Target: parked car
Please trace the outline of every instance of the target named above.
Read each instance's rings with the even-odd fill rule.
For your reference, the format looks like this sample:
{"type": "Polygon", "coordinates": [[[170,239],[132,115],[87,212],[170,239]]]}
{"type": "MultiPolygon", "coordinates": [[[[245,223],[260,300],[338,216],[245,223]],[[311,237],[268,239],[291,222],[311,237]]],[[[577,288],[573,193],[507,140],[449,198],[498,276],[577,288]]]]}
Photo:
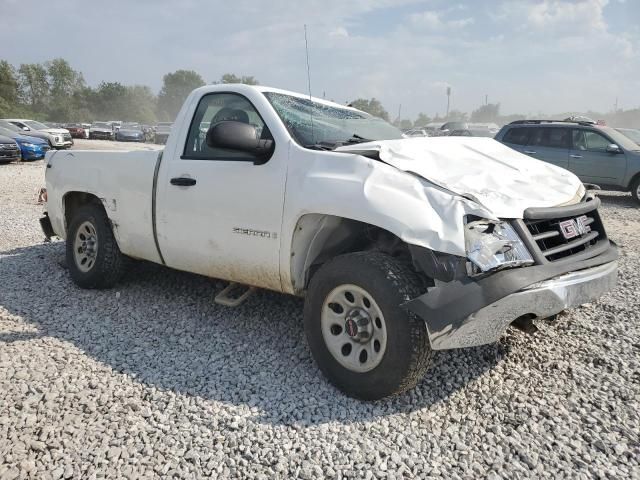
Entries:
{"type": "Polygon", "coordinates": [[[468,124],[467,122],[457,121],[451,121],[444,123],[440,128],[441,132],[447,133],[456,130],[465,130],[469,128],[468,124]]]}
{"type": "Polygon", "coordinates": [[[20,149],[22,160],[36,160],[44,158],[46,153],[50,148],[48,141],[40,138],[22,135],[18,132],[1,127],[0,128],[0,135],[11,138],[17,143],[20,149]]]}
{"type": "Polygon", "coordinates": [[[52,147],[55,140],[54,136],[51,134],[46,132],[34,130],[26,131],[12,123],[6,120],[0,120],[0,127],[18,134],[25,136],[37,138],[44,140],[52,147]]]}
{"type": "Polygon", "coordinates": [[[17,143],[13,138],[2,135],[0,135],[0,163],[7,163],[15,161],[19,161],[21,157],[20,149],[17,143]]]}
{"type": "Polygon", "coordinates": [[[64,128],[68,130],[72,137],[73,138],[83,138],[81,139],[87,138],[87,132],[86,132],[84,127],[80,124],[65,124],[64,128]]]}
{"type": "Polygon", "coordinates": [[[636,201],[640,202],[640,146],[618,131],[612,128],[595,124],[589,121],[520,120],[504,126],[496,136],[497,140],[525,154],[569,170],[575,174],[584,182],[598,185],[605,189],[611,190],[630,191],[636,201]]]}
{"type": "MultiPolygon", "coordinates": [[[[128,257],[147,260],[178,269],[233,282],[215,296],[216,302],[235,307],[259,287],[304,297],[304,328],[313,357],[328,379],[349,395],[372,400],[412,388],[425,373],[434,350],[474,346],[497,341],[512,321],[524,325],[534,317],[546,318],[568,307],[593,301],[615,286],[617,274],[617,248],[608,238],[598,212],[599,199],[591,195],[575,175],[553,165],[534,160],[489,138],[440,137],[403,139],[397,128],[364,112],[303,94],[250,85],[209,85],[194,90],[186,100],[163,151],[111,152],[55,152],[47,155],[46,183],[48,215],[40,219],[45,235],[66,238],[67,269],[78,286],[85,288],[113,287],[124,274],[128,257]],[[198,125],[212,122],[203,140],[198,125]]],[[[268,328],[268,315],[260,321],[268,328]]]]}
{"type": "Polygon", "coordinates": [[[114,140],[114,131],[112,126],[107,122],[94,122],[91,126],[89,130],[89,139],[99,139],[114,140]]]}
{"type": "Polygon", "coordinates": [[[402,134],[403,138],[418,137],[426,137],[430,136],[427,130],[422,128],[414,128],[406,130],[402,134]]]}
{"type": "Polygon", "coordinates": [[[165,144],[171,132],[172,127],[173,123],[171,122],[159,122],[156,126],[154,137],[154,144],[165,144]]]}
{"type": "Polygon", "coordinates": [[[126,141],[141,142],[145,142],[145,136],[143,131],[139,124],[135,123],[123,123],[119,130],[115,134],[115,139],[118,141],[126,141]]]}
{"type": "Polygon", "coordinates": [[[470,126],[469,128],[460,130],[452,130],[448,132],[448,136],[461,136],[478,137],[482,137],[493,138],[495,134],[491,132],[488,128],[476,128],[470,126]]]}
{"type": "Polygon", "coordinates": [[[637,144],[640,145],[640,130],[636,129],[622,128],[616,128],[616,130],[624,135],[630,139],[637,144]]]}
{"type": "Polygon", "coordinates": [[[35,131],[45,132],[51,134],[51,139],[50,143],[53,148],[60,149],[70,148],[73,144],[73,140],[68,130],[60,128],[51,128],[44,124],[35,120],[23,119],[4,119],[22,129],[23,132],[28,133],[35,131]]]}

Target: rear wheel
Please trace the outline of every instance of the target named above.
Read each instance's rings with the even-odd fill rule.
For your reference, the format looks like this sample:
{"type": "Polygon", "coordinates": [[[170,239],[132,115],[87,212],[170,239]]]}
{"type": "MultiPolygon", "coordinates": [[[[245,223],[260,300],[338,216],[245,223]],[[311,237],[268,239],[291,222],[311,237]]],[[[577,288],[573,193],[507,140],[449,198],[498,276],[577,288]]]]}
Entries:
{"type": "Polygon", "coordinates": [[[631,186],[631,193],[636,202],[640,203],[640,175],[639,175],[632,181],[631,186]]]}
{"type": "Polygon", "coordinates": [[[375,400],[404,391],[415,386],[427,370],[431,354],[425,322],[401,307],[403,303],[423,293],[422,284],[410,266],[380,252],[361,252],[337,257],[323,266],[312,278],[305,303],[305,331],[311,351],[319,367],[330,381],[348,395],[367,400],[375,400]]]}
{"type": "Polygon", "coordinates": [[[126,257],[121,253],[114,237],[109,220],[101,205],[89,204],[79,208],[71,220],[66,239],[66,262],[73,280],[79,286],[83,288],[108,288],[113,286],[123,275],[126,265],[126,257]]]}

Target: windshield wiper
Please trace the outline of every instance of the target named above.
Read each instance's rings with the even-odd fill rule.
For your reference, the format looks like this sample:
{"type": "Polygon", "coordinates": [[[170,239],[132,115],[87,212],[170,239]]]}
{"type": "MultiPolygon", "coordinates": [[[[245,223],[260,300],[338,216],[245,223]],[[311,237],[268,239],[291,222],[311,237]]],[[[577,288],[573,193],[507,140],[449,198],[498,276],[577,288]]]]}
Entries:
{"type": "Polygon", "coordinates": [[[345,144],[353,144],[369,142],[373,141],[374,140],[367,139],[359,135],[354,133],[351,138],[348,139],[343,142],[345,144]]]}
{"type": "Polygon", "coordinates": [[[338,145],[331,143],[319,142],[321,143],[310,144],[304,145],[304,149],[305,148],[316,150],[331,151],[338,145]]]}

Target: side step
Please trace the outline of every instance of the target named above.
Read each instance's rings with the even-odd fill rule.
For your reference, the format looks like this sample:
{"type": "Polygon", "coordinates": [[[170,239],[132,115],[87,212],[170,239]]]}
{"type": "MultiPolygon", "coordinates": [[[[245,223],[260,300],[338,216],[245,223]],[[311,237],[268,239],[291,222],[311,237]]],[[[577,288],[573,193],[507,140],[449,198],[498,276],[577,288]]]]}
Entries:
{"type": "Polygon", "coordinates": [[[221,291],[214,297],[214,302],[218,304],[230,307],[237,307],[243,303],[255,292],[256,288],[254,287],[232,282],[221,291]]]}

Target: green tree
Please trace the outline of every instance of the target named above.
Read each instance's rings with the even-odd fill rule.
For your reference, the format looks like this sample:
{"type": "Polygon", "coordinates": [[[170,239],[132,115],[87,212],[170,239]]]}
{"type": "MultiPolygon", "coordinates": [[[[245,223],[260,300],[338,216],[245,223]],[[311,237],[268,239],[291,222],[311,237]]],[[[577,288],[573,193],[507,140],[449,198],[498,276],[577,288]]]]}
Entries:
{"type": "Polygon", "coordinates": [[[490,104],[483,105],[471,113],[471,122],[482,122],[486,123],[491,122],[496,122],[500,115],[500,103],[493,104],[489,103],[490,104]]]}
{"type": "Polygon", "coordinates": [[[451,110],[446,120],[449,121],[458,121],[465,122],[468,120],[468,116],[466,112],[464,112],[457,110],[451,110]]]}
{"type": "Polygon", "coordinates": [[[48,98],[50,88],[46,68],[40,64],[23,64],[19,67],[18,74],[18,80],[20,96],[21,101],[36,110],[44,111],[48,98]]]}
{"type": "Polygon", "coordinates": [[[432,119],[427,115],[421,112],[420,112],[413,125],[415,127],[423,127],[432,122],[432,119]]]}
{"type": "Polygon", "coordinates": [[[0,98],[4,99],[7,105],[12,105],[18,103],[18,81],[14,67],[5,60],[0,60],[0,98]]]}
{"type": "Polygon", "coordinates": [[[163,85],[158,96],[158,112],[160,117],[170,120],[174,120],[184,101],[192,90],[206,84],[200,75],[194,71],[184,70],[178,70],[178,71],[164,75],[163,80],[163,85]]]}
{"type": "Polygon", "coordinates": [[[47,112],[48,119],[60,121],[78,120],[78,116],[77,105],[74,99],[76,92],[83,92],[85,87],[83,75],[73,69],[67,61],[61,58],[59,58],[46,62],[44,65],[47,71],[49,85],[50,87],[49,93],[50,99],[47,112]]]}
{"type": "Polygon", "coordinates": [[[369,100],[360,98],[359,98],[349,103],[349,106],[363,111],[368,113],[372,115],[383,119],[389,122],[389,116],[388,112],[384,109],[381,103],[377,99],[373,98],[369,100]]]}
{"type": "Polygon", "coordinates": [[[259,81],[255,77],[251,76],[238,76],[234,74],[230,73],[226,73],[222,75],[222,76],[219,82],[213,82],[214,84],[217,83],[226,84],[237,83],[251,85],[259,85],[259,81]]]}
{"type": "Polygon", "coordinates": [[[139,122],[145,124],[151,124],[157,122],[156,111],[157,98],[148,86],[136,85],[126,87],[127,105],[126,111],[118,118],[139,122]]]}
{"type": "Polygon", "coordinates": [[[128,103],[127,88],[118,82],[102,82],[95,92],[93,100],[93,111],[97,119],[108,120],[119,120],[128,107],[128,103]]]}

